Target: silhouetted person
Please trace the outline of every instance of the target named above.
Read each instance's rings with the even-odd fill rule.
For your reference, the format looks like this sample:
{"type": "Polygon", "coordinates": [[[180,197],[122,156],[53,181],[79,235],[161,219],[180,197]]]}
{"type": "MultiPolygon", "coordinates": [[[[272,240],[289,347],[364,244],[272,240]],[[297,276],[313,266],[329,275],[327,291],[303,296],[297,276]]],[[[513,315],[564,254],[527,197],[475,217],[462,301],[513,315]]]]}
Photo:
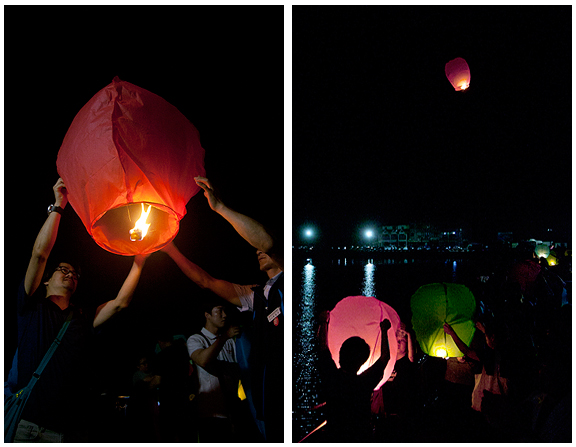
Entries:
{"type": "Polygon", "coordinates": [[[165,442],[184,442],[184,440],[192,440],[187,427],[189,415],[187,415],[189,399],[188,387],[189,357],[185,344],[173,339],[172,335],[168,333],[163,333],[158,336],[158,341],[161,351],[157,354],[155,364],[155,372],[161,379],[159,389],[161,439],[165,442]]]}
{"type": "Polygon", "coordinates": [[[375,391],[372,398],[372,412],[379,415],[377,429],[379,437],[383,436],[382,441],[405,441],[408,434],[403,432],[406,430],[416,407],[415,402],[417,398],[416,393],[416,370],[414,364],[414,345],[411,333],[407,331],[405,323],[401,322],[396,332],[397,346],[397,354],[393,372],[387,382],[382,385],[379,390],[375,391]]]}
{"type": "Polygon", "coordinates": [[[132,378],[132,390],[128,406],[127,415],[132,434],[130,438],[134,442],[160,442],[160,437],[159,415],[158,398],[158,388],[160,385],[160,376],[151,373],[149,363],[147,357],[140,357],[136,365],[136,370],[132,378]]]}
{"type": "Polygon", "coordinates": [[[518,416],[510,386],[514,384],[514,374],[522,374],[518,371],[519,365],[514,364],[510,357],[505,326],[492,323],[486,326],[477,322],[476,327],[484,334],[486,343],[479,349],[466,346],[450,325],[444,323],[444,331],[451,336],[458,348],[468,357],[478,362],[477,373],[475,377],[475,384],[472,394],[472,409],[481,414],[487,423],[482,429],[480,441],[497,441],[504,442],[514,440],[513,436],[518,436],[518,416]]]}
{"type": "Polygon", "coordinates": [[[338,368],[332,358],[327,344],[328,334],[329,312],[324,312],[321,317],[319,332],[319,361],[318,365],[322,383],[325,384],[327,421],[326,432],[330,442],[368,442],[372,440],[371,408],[370,403],[373,390],[382,378],[386,366],[390,358],[387,331],[391,326],[390,321],[386,319],[380,323],[382,333],[381,342],[381,355],[372,366],[359,375],[358,370],[368,360],[370,353],[370,347],[361,337],[351,337],[342,344],[339,353],[340,368],[338,368]]]}

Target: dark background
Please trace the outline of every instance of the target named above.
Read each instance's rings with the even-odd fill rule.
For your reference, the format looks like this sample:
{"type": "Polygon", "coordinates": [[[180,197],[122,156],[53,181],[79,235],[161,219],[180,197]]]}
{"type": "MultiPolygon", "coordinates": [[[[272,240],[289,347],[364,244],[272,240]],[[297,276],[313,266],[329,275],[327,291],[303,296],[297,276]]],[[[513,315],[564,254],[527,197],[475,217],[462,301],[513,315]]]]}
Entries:
{"type": "MultiPolygon", "coordinates": [[[[5,373],[9,368],[16,345],[15,306],[17,288],[24,277],[35,238],[46,218],[46,208],[55,201],[52,189],[57,180],[56,158],[63,139],[77,111],[116,76],[156,94],[177,107],[199,130],[208,178],[217,186],[224,201],[231,207],[282,231],[283,219],[284,54],[283,8],[279,6],[253,7],[68,7],[6,6],[5,11],[5,94],[4,210],[5,373]]],[[[205,323],[198,304],[211,294],[195,286],[164,253],[149,256],[130,308],[102,327],[98,336],[100,352],[94,353],[94,365],[104,386],[112,389],[130,383],[136,356],[154,347],[157,332],[165,330],[188,337],[205,323]]],[[[175,242],[183,253],[215,277],[242,284],[251,284],[262,280],[254,249],[243,240],[223,218],[211,211],[202,193],[190,199],[175,242]]],[[[93,241],[71,206],[66,207],[52,257],[70,252],[80,258],[83,274],[75,297],[91,313],[96,306],[115,297],[129,271],[133,258],[108,253],[93,241]]]]}
{"type": "Polygon", "coordinates": [[[488,243],[496,239],[498,232],[513,232],[515,240],[530,238],[569,242],[571,234],[571,133],[572,63],[571,6],[407,6],[293,7],[293,232],[295,245],[305,240],[301,233],[307,225],[316,229],[315,243],[322,245],[359,243],[359,229],[369,223],[384,225],[430,223],[446,229],[462,228],[471,241],[488,243]],[[456,93],[444,74],[445,63],[462,56],[471,68],[470,89],[456,93]]]}

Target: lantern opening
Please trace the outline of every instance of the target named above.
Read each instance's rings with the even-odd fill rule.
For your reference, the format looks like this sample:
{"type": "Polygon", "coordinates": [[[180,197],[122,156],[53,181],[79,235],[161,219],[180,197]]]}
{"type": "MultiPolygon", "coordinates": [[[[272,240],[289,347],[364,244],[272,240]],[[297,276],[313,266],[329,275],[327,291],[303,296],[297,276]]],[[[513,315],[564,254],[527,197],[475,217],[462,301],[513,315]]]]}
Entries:
{"type": "Polygon", "coordinates": [[[135,241],[141,241],[146,235],[151,224],[147,223],[147,219],[151,209],[151,205],[148,206],[148,210],[144,212],[144,203],[141,203],[142,209],[141,217],[137,220],[134,228],[130,230],[129,235],[130,233],[130,240],[135,241]]]}
{"type": "Polygon", "coordinates": [[[177,234],[179,227],[179,216],[175,214],[173,210],[157,203],[148,203],[148,215],[145,219],[149,228],[145,234],[133,233],[135,223],[134,216],[141,216],[143,209],[143,202],[128,204],[114,208],[106,212],[92,223],[91,232],[94,239],[99,245],[108,251],[118,254],[142,254],[151,253],[163,247],[177,234]]]}

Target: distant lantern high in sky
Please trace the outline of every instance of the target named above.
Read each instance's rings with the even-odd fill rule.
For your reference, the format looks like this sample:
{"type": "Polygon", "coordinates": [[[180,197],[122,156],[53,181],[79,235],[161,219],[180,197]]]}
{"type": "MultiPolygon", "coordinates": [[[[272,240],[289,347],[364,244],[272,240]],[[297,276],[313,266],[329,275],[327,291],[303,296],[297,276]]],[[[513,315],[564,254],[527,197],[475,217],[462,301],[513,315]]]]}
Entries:
{"type": "Polygon", "coordinates": [[[57,169],[67,188],[69,201],[89,233],[98,245],[110,252],[127,256],[150,253],[158,250],[171,241],[178,233],[180,221],[186,213],[186,203],[201,189],[194,181],[195,176],[204,176],[204,150],[200,143],[199,132],[178,109],[159,96],[116,77],[110,84],[96,94],[76,115],[64,139],[57,158],[57,169]]]}
{"type": "Polygon", "coordinates": [[[459,57],[448,62],[445,66],[445,73],[449,81],[457,92],[468,88],[470,84],[470,80],[471,76],[469,67],[466,61],[463,58],[459,57]]]}

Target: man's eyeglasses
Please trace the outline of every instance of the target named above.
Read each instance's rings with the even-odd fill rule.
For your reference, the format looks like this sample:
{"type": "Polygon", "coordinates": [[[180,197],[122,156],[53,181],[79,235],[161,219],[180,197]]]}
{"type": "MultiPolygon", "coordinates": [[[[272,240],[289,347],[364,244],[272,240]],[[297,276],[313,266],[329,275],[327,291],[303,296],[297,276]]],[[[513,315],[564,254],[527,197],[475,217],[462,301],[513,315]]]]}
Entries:
{"type": "Polygon", "coordinates": [[[74,279],[78,280],[80,278],[80,274],[79,274],[73,270],[69,269],[65,267],[60,266],[55,269],[55,270],[60,271],[66,276],[67,275],[70,273],[74,279]]]}

